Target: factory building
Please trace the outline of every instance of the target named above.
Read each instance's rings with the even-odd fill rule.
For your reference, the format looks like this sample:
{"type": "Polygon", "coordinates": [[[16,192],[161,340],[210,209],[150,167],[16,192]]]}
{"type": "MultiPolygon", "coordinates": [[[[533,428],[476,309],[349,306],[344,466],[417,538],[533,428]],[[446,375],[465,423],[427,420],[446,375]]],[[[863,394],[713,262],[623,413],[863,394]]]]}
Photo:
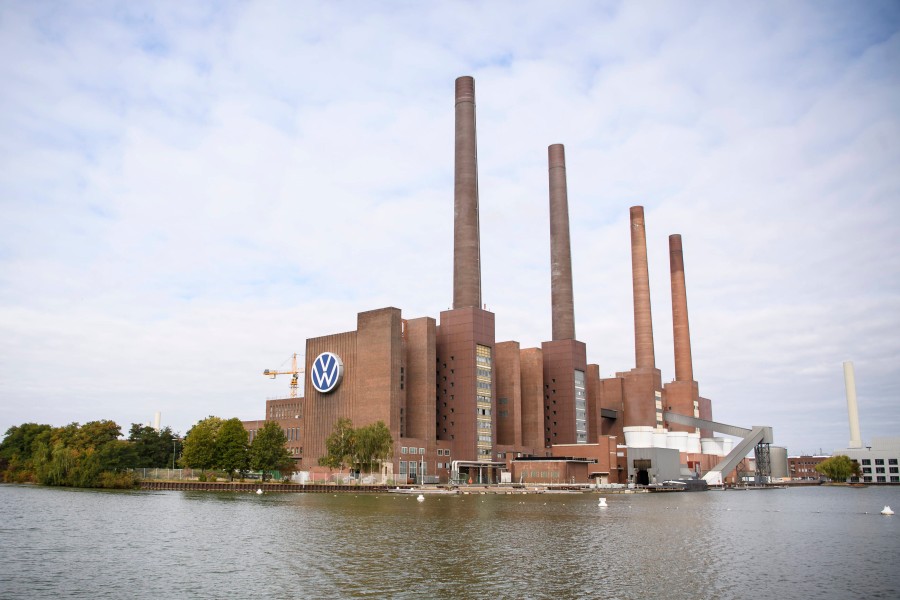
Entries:
{"type": "Polygon", "coordinates": [[[356,330],[306,339],[304,394],[289,424],[302,432],[294,450],[300,469],[311,469],[325,453],[325,441],[339,418],[349,418],[355,428],[384,421],[395,442],[393,461],[385,465],[382,475],[391,480],[498,482],[502,480],[644,482],[695,475],[712,467],[726,453],[709,431],[666,421],[665,412],[712,420],[711,402],[701,397],[692,369],[682,242],[679,234],[669,237],[676,378],[665,386],[655,362],[644,212],[640,205],[630,209],[635,348],[635,367],[602,379],[597,364],[589,364],[587,345],[576,337],[564,145],[554,144],[548,147],[549,216],[551,240],[550,273],[552,332],[539,348],[521,348],[519,342],[495,340],[495,315],[483,307],[481,283],[479,208],[474,80],[461,76],[455,84],[455,117],[453,305],[438,317],[403,315],[400,308],[388,307],[358,313],[356,330]]]}

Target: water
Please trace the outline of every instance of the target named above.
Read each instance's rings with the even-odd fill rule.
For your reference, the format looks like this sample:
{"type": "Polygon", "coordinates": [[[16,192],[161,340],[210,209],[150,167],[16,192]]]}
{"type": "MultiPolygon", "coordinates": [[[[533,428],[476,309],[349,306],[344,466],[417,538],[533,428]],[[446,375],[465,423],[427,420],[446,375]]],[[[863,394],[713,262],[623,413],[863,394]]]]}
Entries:
{"type": "Polygon", "coordinates": [[[608,508],[599,508],[597,494],[430,496],[422,503],[407,495],[245,494],[190,492],[115,492],[0,485],[0,598],[492,598],[727,599],[731,598],[830,599],[900,597],[900,487],[830,488],[607,496],[608,508]],[[878,515],[884,505],[892,505],[898,514],[890,517],[878,515]]]}

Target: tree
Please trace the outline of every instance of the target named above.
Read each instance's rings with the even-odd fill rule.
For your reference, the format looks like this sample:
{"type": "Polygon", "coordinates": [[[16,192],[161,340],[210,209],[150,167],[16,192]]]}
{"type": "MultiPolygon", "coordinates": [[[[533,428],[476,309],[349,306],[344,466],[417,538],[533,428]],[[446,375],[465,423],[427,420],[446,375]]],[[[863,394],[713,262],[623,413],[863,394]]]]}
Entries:
{"type": "Polygon", "coordinates": [[[351,420],[347,418],[339,418],[333,427],[333,431],[326,440],[326,456],[318,458],[318,464],[321,466],[326,466],[333,469],[338,467],[342,472],[345,467],[353,462],[355,451],[355,432],[352,426],[351,420]]]}
{"type": "Polygon", "coordinates": [[[128,440],[134,445],[136,456],[134,467],[155,468],[167,467],[172,465],[174,435],[169,426],[158,431],[151,427],[138,424],[132,424],[128,440]]]}
{"type": "Polygon", "coordinates": [[[187,433],[183,445],[180,462],[185,467],[203,470],[211,469],[217,466],[216,439],[222,423],[221,419],[213,415],[196,423],[187,433]]]}
{"type": "Polygon", "coordinates": [[[249,462],[249,455],[248,434],[240,420],[235,417],[222,422],[216,441],[216,450],[218,466],[228,474],[229,480],[233,482],[235,471],[242,472],[247,469],[249,462]]]}
{"type": "Polygon", "coordinates": [[[85,487],[133,487],[136,481],[132,473],[124,471],[135,460],[134,449],[130,443],[118,439],[121,434],[121,428],[113,421],[102,420],[87,423],[81,426],[77,423],[51,429],[48,436],[40,435],[32,445],[33,452],[34,477],[39,483],[50,485],[85,487]]]}
{"type": "Polygon", "coordinates": [[[41,425],[33,423],[26,423],[19,426],[10,427],[6,432],[3,440],[0,444],[0,457],[10,459],[17,455],[21,459],[30,459],[33,452],[32,445],[38,437],[45,433],[49,433],[52,429],[50,425],[41,425]]]}
{"type": "Polygon", "coordinates": [[[44,424],[26,423],[19,426],[10,427],[6,432],[3,440],[0,444],[0,475],[4,481],[13,482],[19,482],[34,481],[33,458],[37,442],[49,443],[52,426],[44,424]]]}
{"type": "Polygon", "coordinates": [[[267,471],[276,470],[289,473],[294,471],[294,463],[293,459],[285,446],[287,439],[281,427],[274,421],[266,421],[263,427],[259,429],[250,445],[249,456],[251,469],[263,471],[263,482],[265,482],[267,471]]]}
{"type": "Polygon", "coordinates": [[[822,462],[815,466],[815,470],[824,475],[834,482],[843,482],[852,476],[858,477],[861,475],[859,464],[845,455],[836,455],[822,462]]]}
{"type": "Polygon", "coordinates": [[[381,463],[392,456],[393,450],[393,441],[390,431],[382,420],[373,424],[357,429],[352,437],[355,441],[353,452],[355,469],[372,473],[376,464],[380,468],[381,463]]]}

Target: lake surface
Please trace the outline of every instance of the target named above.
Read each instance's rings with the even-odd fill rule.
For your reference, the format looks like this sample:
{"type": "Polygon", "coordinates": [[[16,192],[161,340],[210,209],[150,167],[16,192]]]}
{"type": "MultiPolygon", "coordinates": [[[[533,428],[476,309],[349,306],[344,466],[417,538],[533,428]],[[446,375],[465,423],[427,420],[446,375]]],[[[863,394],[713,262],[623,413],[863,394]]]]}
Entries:
{"type": "Polygon", "coordinates": [[[900,487],[828,488],[690,493],[607,495],[608,508],[598,508],[598,494],[485,495],[429,496],[423,503],[408,495],[250,494],[191,492],[117,492],[0,485],[0,598],[494,598],[727,599],[731,598],[832,599],[900,597],[900,487]],[[877,514],[888,504],[899,514],[890,517],[877,514]]]}

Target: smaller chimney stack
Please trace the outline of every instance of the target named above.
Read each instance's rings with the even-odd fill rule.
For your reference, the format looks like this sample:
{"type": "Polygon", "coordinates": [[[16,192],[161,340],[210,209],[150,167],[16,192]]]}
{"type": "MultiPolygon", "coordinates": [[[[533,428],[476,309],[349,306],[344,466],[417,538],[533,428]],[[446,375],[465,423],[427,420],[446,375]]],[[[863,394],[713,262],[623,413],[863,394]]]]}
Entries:
{"type": "Polygon", "coordinates": [[[652,326],[649,279],[644,212],[643,206],[632,206],[630,210],[632,264],[636,367],[640,369],[655,369],[655,357],[652,326]]]}
{"type": "Polygon", "coordinates": [[[575,339],[573,286],[567,193],[565,158],[564,145],[554,144],[548,147],[550,215],[551,263],[552,340],[575,339]]]}
{"type": "Polygon", "coordinates": [[[674,234],[669,237],[671,289],[672,297],[673,331],[676,381],[693,381],[692,360],[685,278],[682,242],[680,234],[674,234]]]}

